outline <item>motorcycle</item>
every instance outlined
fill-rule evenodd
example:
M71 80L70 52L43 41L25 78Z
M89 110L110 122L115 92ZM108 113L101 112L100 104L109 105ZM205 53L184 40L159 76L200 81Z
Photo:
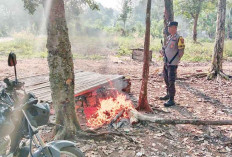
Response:
M52 141L48 143L44 143L39 133L39 127L47 124L49 119L50 111L49 105L46 103L38 103L38 99L31 93L26 93L24 87L24 83L20 82L17 78L16 67L17 62L15 53L10 53L8 59L8 66L14 66L15 74L15 82L8 79L4 79L4 83L6 84L6 88L3 88L0 92L0 141L7 136L11 137L10 138L10 148L7 153L1 154L3 157L11 157L13 154L13 157L84 157L84 155L79 149L75 147L75 143L66 140L62 140ZM21 94L17 93L21 90Z

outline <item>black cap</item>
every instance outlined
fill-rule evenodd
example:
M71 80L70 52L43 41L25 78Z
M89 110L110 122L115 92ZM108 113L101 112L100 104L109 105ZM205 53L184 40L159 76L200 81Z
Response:
M173 21L169 23L168 26L169 27L174 26L178 26L178 22L174 21Z

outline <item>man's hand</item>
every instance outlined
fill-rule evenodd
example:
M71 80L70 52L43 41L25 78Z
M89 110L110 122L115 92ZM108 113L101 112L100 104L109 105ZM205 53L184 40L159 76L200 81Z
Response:
M164 52L165 51L161 50L158 52L160 53L160 57L163 57L164 56Z

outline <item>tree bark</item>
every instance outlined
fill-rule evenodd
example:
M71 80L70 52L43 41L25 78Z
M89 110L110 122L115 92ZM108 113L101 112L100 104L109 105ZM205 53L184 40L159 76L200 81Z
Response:
M149 68L150 58L149 54L150 40L150 20L151 4L151 0L148 0L147 3L146 20L146 31L145 35L144 50L144 63L143 68L142 83L140 93L138 105L137 110L144 110L150 112L152 112L152 110L149 104L148 105L147 94L147 88L149 73Z
M129 114L130 118L132 124L139 121L148 121L153 123L162 124L172 124L170 125L183 124L200 125L232 125L232 120L208 120L190 119L164 119L153 116L150 116L142 114L135 110L130 110Z
M228 22L227 29L227 39L231 39L231 34L230 36L231 32L231 24L232 23Z
M174 21L174 17L173 4L173 0L164 0L165 9L164 12L164 28L163 32L164 38L164 43L166 43L167 39L168 36L170 35L168 31L168 26L169 22Z
M228 23L227 28L227 38L230 39L232 38L231 26L232 22L231 24L232 16L231 18L232 14L232 8L230 8L229 11Z
M75 104L74 99L74 74L73 57L71 51L71 45L69 39L68 30L65 17L64 2L63 0L52 0L50 5L46 5L45 6L45 10L51 10L47 12L50 14L47 17L47 39L48 59L47 57L50 72L49 77L52 94L52 101L55 108L56 116L56 124L57 124L63 127L57 127L55 130L56 135L55 139L64 139L69 138L76 134L77 130L79 130L80 126L76 116L74 105ZM50 7L50 9L46 7Z
M224 46L225 30L225 26L226 8L226 0L219 0L218 6L217 19L216 36L215 41L214 52L212 60L212 64L210 72L209 76L208 74L208 79L212 79L219 75L227 79L229 78L224 77L222 67L223 54Z
M193 32L193 41L196 42L197 42L197 27L199 14L198 14L194 17L194 21Z

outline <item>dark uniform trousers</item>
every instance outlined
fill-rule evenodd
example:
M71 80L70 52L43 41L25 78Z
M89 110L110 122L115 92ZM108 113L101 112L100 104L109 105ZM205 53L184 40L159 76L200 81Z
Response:
M175 82L177 74L177 70L178 66L176 65L170 65L164 64L163 75L164 73L164 80L166 85L167 91L167 95L168 93L170 97L174 97L176 92L175 87Z

